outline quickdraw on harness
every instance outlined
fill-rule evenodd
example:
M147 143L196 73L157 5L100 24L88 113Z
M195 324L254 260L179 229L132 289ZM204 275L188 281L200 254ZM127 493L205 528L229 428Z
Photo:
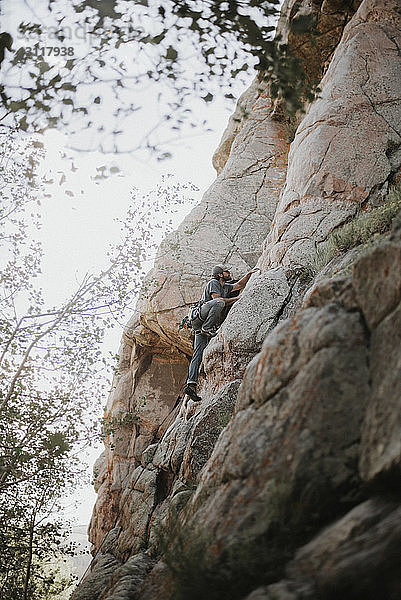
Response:
M181 330L184 329L188 329L192 328L192 324L187 314L182 320L178 327L180 331Z
M201 307L204 302L201 300L195 304L191 305L188 313L182 320L179 326L179 330L184 329L190 329L193 327L192 323L194 319L199 319L203 324L204 320L200 315L200 311Z

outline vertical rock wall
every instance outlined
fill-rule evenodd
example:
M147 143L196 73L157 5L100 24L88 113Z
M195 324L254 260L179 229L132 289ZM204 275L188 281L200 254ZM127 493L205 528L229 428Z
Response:
M368 202L375 203L387 192L389 183L393 183L400 166L400 121L399 24L398 3L389 1L385 3L364 2L356 15L347 26L320 86L321 92L298 128L291 150L286 185L277 210L272 228L267 238L260 264L264 269L280 266L303 265L325 241L330 232L352 216Z
M143 506L143 519L132 528L131 518L136 491L142 484L142 478L137 479L143 452L158 441L175 416L174 406L184 384L193 342L188 334L178 332L178 326L189 305L198 299L200 292L214 265L218 263L229 263L234 274L239 276L253 267L259 258L261 246L270 228L280 192L284 185L288 150L285 125L272 117L272 102L265 88L255 84L241 101L247 105L247 117L232 146L230 155L222 171L201 202L160 247L154 268L147 276L136 313L126 328L120 350L120 365L107 406L106 418L120 420L133 412L141 418L138 422L121 428L107 440L103 464L98 467L98 497L90 528L90 539L97 551L106 533L118 521L124 532L120 535L127 540L121 546L122 556L141 545L147 535L148 521L154 507L154 499Z
M354 1L285 2L279 27L283 37L306 63L309 79L322 77L320 94L300 122L288 156L286 128L265 86L256 82L242 98L235 118L231 121L213 160L220 174L199 205L161 246L154 270L148 276L136 313L126 329L120 351L120 367L108 402L107 415L121 424L106 440L106 452L96 465L98 496L89 532L96 556L90 573L73 595L74 600L178 599L178 588L169 586L178 575L156 544L160 527L170 527L179 514L185 545L202 544L196 572L181 586L180 597L243 598L256 587L248 600L293 600L327 598L373 598L383 589L383 598L395 599L401 587L395 551L401 540L399 521L400 419L401 373L400 303L401 225L354 265L354 275L319 281L304 297L306 286L302 271L331 233L358 213L381 203L401 166L401 9L398 0ZM203 402L175 401L185 379L192 340L176 328L189 304L196 300L213 264L229 263L237 275L258 263L263 274L253 277L204 354ZM215 562L212 572L230 573L221 592L205 567L202 555ZM298 24L310 23L310 33L296 34ZM197 595L192 579L201 581L205 596Z

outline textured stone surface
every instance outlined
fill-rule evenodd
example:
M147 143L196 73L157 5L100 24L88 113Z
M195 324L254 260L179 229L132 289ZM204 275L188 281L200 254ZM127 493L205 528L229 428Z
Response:
M309 544L297 552L294 561L288 568L288 575L293 578L309 577L312 590L311 598L321 595L328 597L374 597L378 594L388 597L392 596L390 591L393 587L393 593L400 590L399 553L401 538L401 510L397 502L389 502L379 497L377 501L371 500L355 508L341 520L327 529Z
M395 481L399 477L401 464L401 304L397 309L385 319L377 328L371 338L372 390L372 401L368 410L363 431L361 457L361 473L363 478L370 481L376 476L389 473L396 468Z
M356 264L354 272L354 285L358 302L362 308L365 319L370 329L375 328L382 319L397 307L401 299L401 244L389 242L363 258Z
M398 503L381 498L376 498L359 505L339 521L327 528L324 532L298 551L294 559L286 569L287 579L277 584L260 588L248 596L245 600L314 600L321 597L330 600L337 598L374 600L379 597L394 600L399 597L401 586L399 549L401 541L401 509Z
M180 475L187 480L194 481L212 452L215 443L221 432L229 421L233 412L240 380L236 380L221 388L219 393L208 398L204 395L204 400L198 405L194 405L196 412L191 417L184 409L158 445L153 461L154 466Z
M330 302L337 302L343 306L348 310L351 310L358 307L355 295L355 291L353 285L352 277L338 277L331 279L324 279L319 281L311 287L305 295L303 302L303 308L324 306Z
M314 513L325 512L332 502L334 507L348 490L358 486L356 475L360 429L369 396L366 335L358 313L350 314L338 306L331 304L320 309L307 309L298 316L285 322L267 337L261 351L249 366L239 393L236 415L219 438L201 477L192 505L196 521L201 522L219 543L226 545L246 531L247 538L256 536L268 529L278 494L282 503L289 501L297 502L301 493L306 507L319 495L319 504L313 507ZM204 499L198 508L199 498Z
M105 554L99 554L92 562L90 571L71 596L71 600L98 600L103 592L108 586L113 574L122 564L111 554Z
M139 554L130 558L123 564L116 560L113 555L106 552L99 555L93 562L91 566L91 570L77 589L72 595L71 600L132 600L147 574L153 566L154 562L150 557L143 554Z
M320 309L306 309L293 319L286 321L275 329L267 338L253 368L245 377L239 396L238 407L242 408L249 403L253 403L258 406L264 403L280 390L293 380L297 373L311 361L315 354L325 348L334 348L339 347L345 350L350 346L364 344L365 335L361 321L358 313L348 313L333 303Z
M372 399L368 409L364 426L360 465L362 477L369 481L380 475L390 474L395 468L399 475L401 464L401 274L401 240L397 240L398 236L394 235L394 240L377 249L359 261L355 267L354 284L357 297L368 325L372 330L370 349L370 358L372 378Z
M169 586L170 582L170 574L165 564L160 560L145 580L138 592L138 597L142 600L156 600L154 599L164 600L170 598L171 594Z
M108 590L102 594L99 600L132 600L136 595L140 586L153 565L153 561L147 555L139 554L128 559L125 563L114 572Z
M114 525L116 517L119 513L120 499L122 493L131 482L131 476L136 466L142 463L142 455L146 448L160 439L167 427L187 372L188 360L173 350L164 354L158 352L159 348L155 343L153 352L134 343L132 336L132 321L128 327L125 335L120 362L120 372L114 379L106 411L106 418L110 419L112 433L106 438L106 451L103 459L98 461L96 483L99 491L90 527L89 540L98 548L104 535ZM127 415L134 415L137 420L131 421L125 426L120 426L118 422ZM160 381L168 381L168 386L161 386ZM138 538L144 535L144 523ZM147 500L144 509L146 514L149 509Z
M148 532L148 524L154 509L157 492L157 472L149 470L139 466L132 472L131 477L126 481L123 492L121 495L118 509L119 515L119 523L122 529L118 539L117 547L118 555L126 558L133 553L138 552L146 543Z
M348 24L322 81L320 97L313 103L298 129L290 151L286 185L278 206L271 231L267 238L263 255L258 265L263 267L302 265L327 238L329 232L354 215L358 207L367 201L376 202L388 187L388 183L399 170L401 162L400 143L401 104L400 99L401 59L399 49L401 44L399 3L395 0L364 0L356 14Z
M219 175L223 169L230 155L233 143L237 135L246 122L248 115L251 110L253 105L257 100L264 86L256 78L250 87L242 94L237 103L234 113L230 116L228 124L226 129L223 133L220 143L213 156L212 161L214 167Z
M93 469L93 473L94 489L97 494L101 486L107 478L107 464L106 455L103 451L102 453L95 462Z

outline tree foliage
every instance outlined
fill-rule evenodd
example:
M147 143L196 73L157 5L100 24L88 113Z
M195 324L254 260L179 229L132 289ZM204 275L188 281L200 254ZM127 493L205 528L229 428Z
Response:
M58 306L48 305L45 294L38 284L41 273L41 246L33 241L35 228L40 225L40 206L38 200L43 182L37 175L38 162L44 158L41 144L4 130L2 136L4 152L0 159L3 202L0 214L0 242L2 260L0 264L0 588L2 599L43 600L55 584L53 574L42 567L53 557L56 548L61 546L65 532L57 520L63 499L82 478L83 468L78 457L83 447L99 437L101 407L110 384L105 372L110 372L110 366L100 351L105 330L124 321L131 312L144 274L145 261L152 258L161 233L168 230L172 215L192 191L192 187L163 182L151 195L139 198L133 193L133 204L122 227L122 241L109 252L107 266L99 274L87 274L68 298Z
M68 4L63 0L49 0L49 17L52 27L39 22L22 23L14 40L14 53L3 69L3 85L1 91L4 115L13 116L22 129L42 131L49 127L65 125L76 131L88 128L95 132L100 148L107 151L133 151L145 147L161 159L166 157L167 136L160 147L160 131L181 132L202 125L197 118L196 98L210 103L219 87L229 100L237 93L236 83L243 73L255 68L264 77L271 81L273 94L282 96L292 112L300 107L300 96L306 93L306 83L301 65L286 46L273 39L274 21L281 0L231 0L224 2L213 0L139 0L88 0ZM157 105L150 124L143 128L141 122L145 105L148 111L152 96ZM128 128L135 133L135 143L123 143L123 133ZM85 38L86 47L75 48L78 38ZM52 47L59 47L57 57L49 53ZM104 118L106 105L114 107L107 112L107 124ZM64 57L60 56L61 48L67 49ZM20 38L26 44L18 48ZM28 39L30 51L25 50Z

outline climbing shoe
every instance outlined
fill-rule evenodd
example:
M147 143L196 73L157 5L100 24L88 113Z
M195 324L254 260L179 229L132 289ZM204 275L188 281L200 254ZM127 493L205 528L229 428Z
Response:
M188 395L190 399L191 399L195 402L198 402L202 400L202 398L201 397L197 395L195 387L192 386L188 384L184 386L184 393Z

